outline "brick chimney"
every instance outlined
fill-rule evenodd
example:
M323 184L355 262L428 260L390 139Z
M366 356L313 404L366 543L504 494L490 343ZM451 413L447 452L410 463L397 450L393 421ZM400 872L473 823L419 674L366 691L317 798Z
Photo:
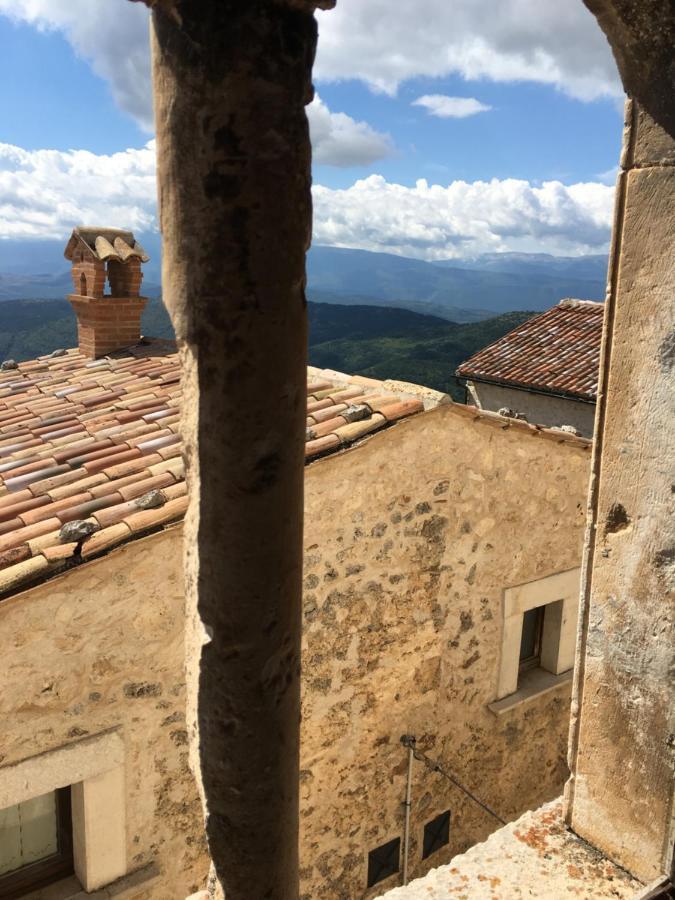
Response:
M74 291L68 298L77 316L78 328L78 345L81 352L91 358L97 358L137 344L141 337L141 317L147 298L139 296L142 278L141 263L150 259L131 232L116 229L79 226L74 229L64 254L71 261ZM110 290L106 294L106 281Z

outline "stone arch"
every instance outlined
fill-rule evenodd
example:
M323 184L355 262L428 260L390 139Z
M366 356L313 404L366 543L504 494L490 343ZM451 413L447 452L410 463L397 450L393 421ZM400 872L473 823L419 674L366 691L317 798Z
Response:
M675 105L672 100L675 89L675 70L672 47L675 40L675 9L669 0L653 0L648 4L630 0L583 0L607 38L613 53L626 93L636 101L670 136L675 138Z

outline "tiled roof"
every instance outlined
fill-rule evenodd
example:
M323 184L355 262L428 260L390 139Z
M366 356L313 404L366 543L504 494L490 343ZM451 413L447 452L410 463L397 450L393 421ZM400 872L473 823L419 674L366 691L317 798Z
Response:
M498 340L479 351L458 367L456 374L461 377L573 396L592 401L596 400L604 304L588 301L564 300L556 306L541 315L531 318Z
M147 262L149 257L138 241L136 241L132 232L119 229L97 227L79 226L74 229L64 252L66 259L72 259L75 250L78 245L84 246L97 258L103 261L112 259L124 262L131 256L137 257L143 262Z
M145 531L181 519L187 506L179 422L181 397L179 361L173 345L165 341L146 341L131 350L92 362L77 350L61 351L18 365L7 362L0 368L0 596L90 557ZM310 369L308 382L306 456L310 462L425 408L422 400L388 391L383 383Z

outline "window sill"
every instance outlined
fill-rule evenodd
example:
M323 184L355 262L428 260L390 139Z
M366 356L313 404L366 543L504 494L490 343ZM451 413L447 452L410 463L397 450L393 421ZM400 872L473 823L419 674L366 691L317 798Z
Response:
M571 669L558 675L553 674L541 668L534 668L522 674L520 681L520 686L516 692L487 705L490 711L499 716L534 699L551 692L562 686L567 686L571 684L573 673Z

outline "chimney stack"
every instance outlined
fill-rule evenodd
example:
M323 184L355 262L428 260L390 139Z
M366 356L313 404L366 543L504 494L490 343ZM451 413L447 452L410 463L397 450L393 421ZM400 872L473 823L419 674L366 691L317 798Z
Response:
M142 278L141 263L147 262L149 258L131 232L117 229L79 226L74 229L64 254L71 263L74 292L68 298L77 316L79 349L86 357L97 358L138 344L141 337L141 317L147 298L139 296ZM105 293L107 280L110 293Z

